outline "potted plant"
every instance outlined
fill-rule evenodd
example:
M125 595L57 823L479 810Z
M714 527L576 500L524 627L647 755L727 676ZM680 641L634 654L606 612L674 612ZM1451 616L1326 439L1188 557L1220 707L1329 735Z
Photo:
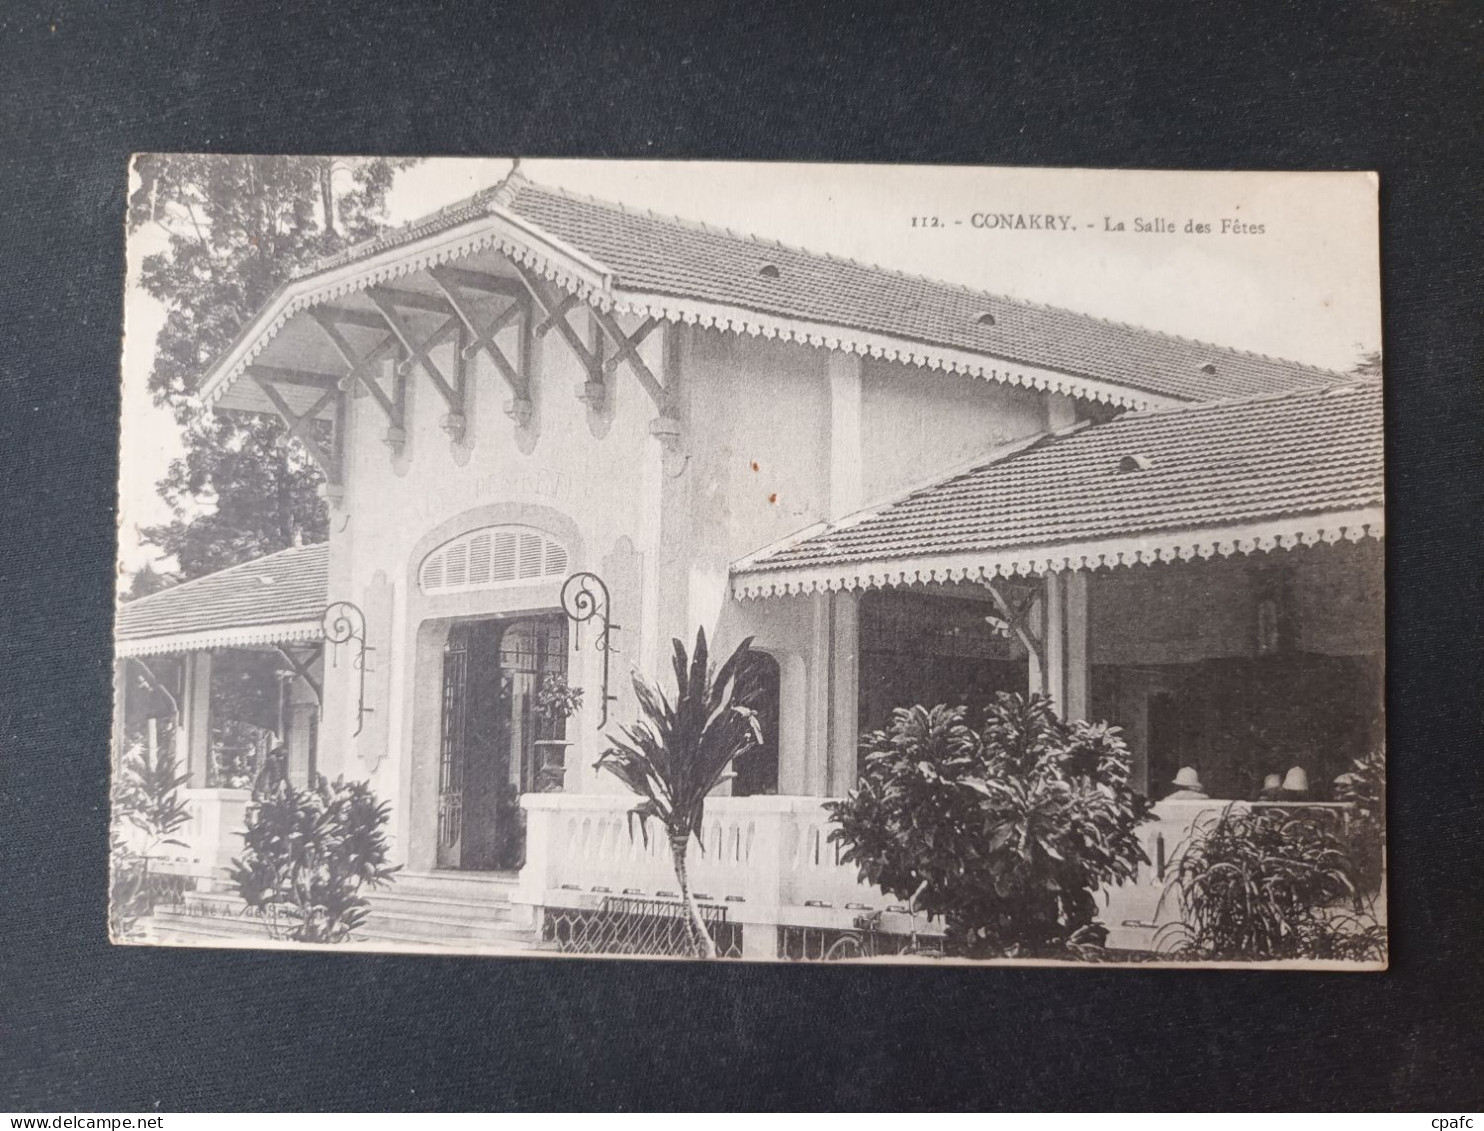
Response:
M572 687L560 673L550 672L543 677L536 694L536 713L542 721L545 734L533 743L540 755L536 779L537 792L560 792L563 787L565 772L565 749L573 743L564 737L555 737L558 731L565 732L565 722L580 709L584 690Z

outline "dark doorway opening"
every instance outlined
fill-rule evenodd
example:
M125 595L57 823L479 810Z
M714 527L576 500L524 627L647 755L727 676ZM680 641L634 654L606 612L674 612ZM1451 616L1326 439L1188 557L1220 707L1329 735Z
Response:
M559 613L530 617L462 622L453 626L444 649L437 856L438 868L503 871L518 869L524 862L524 815L520 807L520 794L535 791L541 765L539 744L565 738L565 720L550 721L537 712L537 692L548 674L565 678L567 667L567 619Z
M732 785L733 796L773 795L778 793L779 777L779 749L778 740L779 718L780 672L777 660L766 652L754 651L754 655L761 684L761 692L756 709L763 743L736 759L734 766L735 776Z

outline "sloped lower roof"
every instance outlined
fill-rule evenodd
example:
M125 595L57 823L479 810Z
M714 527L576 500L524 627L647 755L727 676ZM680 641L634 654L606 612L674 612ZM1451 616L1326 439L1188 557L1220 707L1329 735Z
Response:
M1049 387L1045 379L994 367L996 362L1065 376L1065 391L1136 406L1173 401L1205 401L1323 387L1343 378L1337 372L1202 342L781 245L684 220L642 212L539 185L514 172L502 182L467 199L324 260L280 291L217 366L202 387L209 402L236 378L242 364L293 312L358 287L353 274L365 260L370 282L397 275L385 258L426 248L432 262L446 262L490 245L518 257L585 299L663 318L697 321L737 331L775 335Z
M176 586L119 606L114 635L118 655L140 655L201 648L238 646L318 639L328 592L328 543L286 549Z
M958 475L734 566L734 588L740 596L1109 565L1381 534L1383 495L1382 399L1380 382L1366 381L1320 391L1130 414L1049 437L1019 452Z

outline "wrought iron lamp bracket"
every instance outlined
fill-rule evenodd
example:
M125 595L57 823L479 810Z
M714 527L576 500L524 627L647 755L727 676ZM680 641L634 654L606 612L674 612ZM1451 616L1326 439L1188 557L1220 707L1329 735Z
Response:
M593 647L602 657L600 697L601 715L598 725L599 731L607 726L609 706L617 697L609 693L610 655L618 651L612 640L612 633L619 631L622 627L610 621L610 595L607 586L598 575L585 571L572 574L564 582L561 593L561 603L564 612L577 628L574 634L574 652L581 651L581 624L592 621L596 631Z
M367 645L365 615L358 606L348 601L338 601L328 606L322 617L322 629L325 643L332 646L331 665L337 667L342 646L349 648L351 668L356 677L356 725L352 738L362 733L365 716L375 711L365 703L365 681L367 654L376 651Z

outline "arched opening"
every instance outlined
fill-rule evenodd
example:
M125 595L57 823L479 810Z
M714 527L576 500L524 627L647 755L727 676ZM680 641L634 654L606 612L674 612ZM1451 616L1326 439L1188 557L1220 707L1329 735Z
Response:
M754 651L762 686L758 714L764 743L735 760L732 790L734 796L774 795L779 792L780 667L776 659L766 652Z

